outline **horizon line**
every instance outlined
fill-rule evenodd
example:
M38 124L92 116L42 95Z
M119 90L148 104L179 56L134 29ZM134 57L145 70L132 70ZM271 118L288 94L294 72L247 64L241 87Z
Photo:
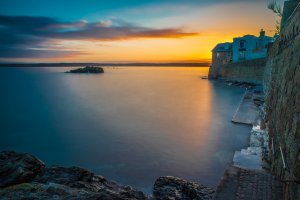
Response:
M36 65L43 66L58 66L71 67L69 66L63 66L66 65L78 66L85 65L94 65L119 66L194 66L209 67L211 64L211 62L207 62L201 61L203 62L52 62L34 62L30 63L26 62L20 62L10 63L12 62L0 63L1 68L2 67L8 66L21 66L19 65L26 66L38 66Z

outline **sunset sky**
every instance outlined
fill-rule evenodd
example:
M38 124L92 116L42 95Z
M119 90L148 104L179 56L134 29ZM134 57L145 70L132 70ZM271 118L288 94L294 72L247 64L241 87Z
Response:
M211 49L219 42L231 41L233 37L249 34L258 35L261 28L266 30L267 35L274 35L276 20L276 15L266 8L269 0L153 0L116 0L112 1L92 0L23 0L0 0L0 62L184 62L210 61L211 55Z

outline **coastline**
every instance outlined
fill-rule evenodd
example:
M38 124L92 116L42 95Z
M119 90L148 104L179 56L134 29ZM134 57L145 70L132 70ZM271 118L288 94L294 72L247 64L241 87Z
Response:
M241 168L263 170L263 164L262 153L264 148L266 148L266 132L260 128L264 125L263 124L260 113L260 109L261 105L259 106L254 104L254 98L255 93L254 90L247 90L242 98L241 103L238 108L232 120L233 123L252 125L252 128L249 134L249 138L248 147L235 152L233 159L233 166ZM264 96L260 93L260 97Z
M235 152L232 160L232 164L227 167L223 175L220 179L220 183L216 189L214 200L235 199L256 199L260 198L267 199L283 199L283 186L281 181L271 174L269 166L265 159L265 155L267 150L268 138L266 131L263 129L265 126L263 118L264 114L263 108L264 104L264 93L256 88L261 88L261 84L250 88L246 87L246 90L236 111L232 119L232 123L243 124L253 126L249 134L249 139L248 146L244 149Z
M248 125L252 127L251 132L250 130L249 135L248 146L244 149L239 150L241 151L236 151L233 157L232 161L232 165L236 167L244 168L249 169L262 169L263 163L263 157L262 155L263 151L267 146L267 135L265 131L260 127L264 127L262 116L264 100L264 92L260 91L261 85L257 85L249 84L242 82L232 82L225 80L217 80L225 84L244 87L246 90L240 101L240 102L232 118L231 122L237 124Z
M92 172L82 168L78 167L46 166L43 161L30 154L24 153L17 153L13 151L2 151L0 154L0 193L1 199L77 199L103 199L116 200L120 199L141 200L162 199L168 199L175 196L177 200L181 198L210 200L214 198L215 189L196 183L187 181L179 178L168 176L164 177L160 177L155 181L153 191L154 196L146 194L128 185L122 185L113 181L108 180L101 175L97 175Z

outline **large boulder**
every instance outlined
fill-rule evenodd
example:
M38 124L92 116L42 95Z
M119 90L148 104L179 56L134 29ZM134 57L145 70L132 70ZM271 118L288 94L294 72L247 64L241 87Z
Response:
M187 181L179 178L168 176L166 177L161 177L157 179L154 185L153 192L154 197L158 200L209 200L213 199L213 198L215 191L214 189L207 187L197 183Z
M35 176L41 172L41 171L45 166L43 162L37 158L29 154L21 154L11 151L4 151L0 152L0 188L20 183L30 182Z
M106 189L100 190L102 191L94 192L90 191L83 188L75 188L64 185L52 183L40 184L42 183L23 183L19 184L0 189L0 200L10 200L15 199L13 200L26 199L35 199L40 200L38 199L51 200L133 200L146 199L144 198L137 198L133 196L128 196L121 193L117 191Z
M142 192L128 186L123 186L108 180L89 171L78 167L71 167L69 168L57 166L51 167L45 167L44 163L35 157L29 154L21 154L14 152L3 151L5 152L0 152L0 199L8 200L13 199L69 199L73 200L78 199L90 200L94 199L109 200L117 200L121 199L128 200L145 200L149 197Z
M42 172L32 181L45 184L53 183L66 186L70 188L92 192L104 194L112 197L115 196L122 199L147 199L147 197L144 193L133 188L129 186L122 186L114 182L108 180L101 176L95 174L85 169L77 167L72 167L68 168L57 166L53 167L48 167L42 170Z

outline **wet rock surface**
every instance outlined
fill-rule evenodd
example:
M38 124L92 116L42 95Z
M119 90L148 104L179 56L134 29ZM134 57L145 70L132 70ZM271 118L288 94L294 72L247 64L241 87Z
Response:
M154 197L158 200L188 200L186 199L193 200L208 200L213 199L215 191L215 190L209 187L203 186L203 185L187 181L179 178L168 176L166 177L161 177L157 179L154 185L153 192Z
M15 184L26 182L30 182L45 166L45 164L41 161L35 157L29 154L19 154L15 152L5 151L0 153L0 187L3 187Z
M142 192L137 190L130 186L126 186L120 185L101 176L95 174L85 169L78 167L70 167L52 166L48 167L39 159L29 154L23 153L18 153L11 151L2 151L0 155L0 199L8 200L12 199L16 200L21 199L82 199L104 199L115 200L119 199L132 200L140 200L153 199L153 197L147 195ZM213 198L215 190L205 186L178 178L172 177L160 177L155 183L153 192L156 199L193 200L193 199L208 200Z
M137 200L148 199L147 195L129 186L123 186L108 180L89 171L78 167L72 167L68 168L56 166L52 167L45 167L44 163L35 157L29 154L21 154L14 152L5 151L0 153L0 199L114 199L126 199Z

